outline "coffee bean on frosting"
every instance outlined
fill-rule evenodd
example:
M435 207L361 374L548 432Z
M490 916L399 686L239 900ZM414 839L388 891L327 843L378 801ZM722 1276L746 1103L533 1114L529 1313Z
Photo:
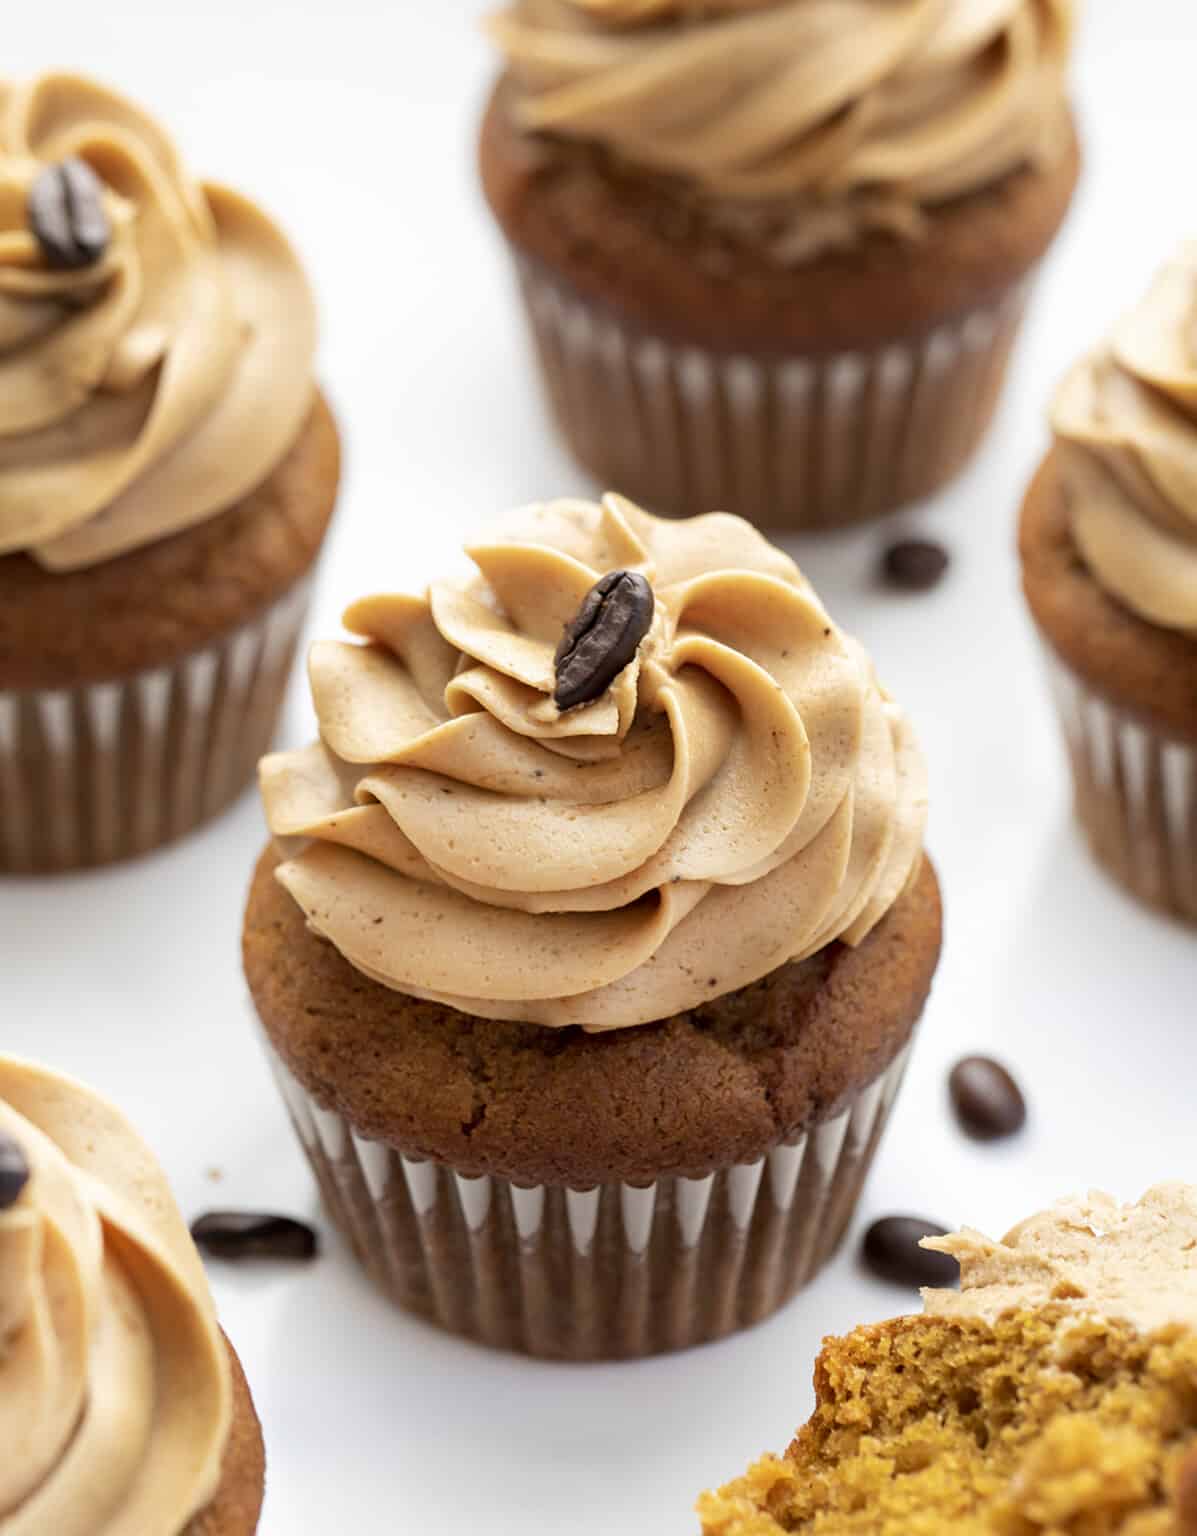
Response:
M9 1209L17 1202L29 1181L31 1170L26 1156L20 1145L10 1136L0 1133L0 1211Z
M607 574L589 590L575 618L566 626L555 656L556 683L554 701L562 712L598 700L633 657L652 624L656 598L649 583L641 574L619 569Z
M1024 1126L1027 1116L1026 1102L1019 1085L1004 1066L991 1058L975 1056L961 1060L952 1070L949 1080L950 1098L960 1125L968 1135L978 1140L995 1140L1013 1135Z
M861 1255L867 1267L878 1277L895 1284L915 1288L926 1286L943 1288L954 1286L959 1278L959 1265L951 1256L919 1248L919 1242L923 1237L944 1235L946 1229L933 1222L915 1216L893 1215L875 1221L865 1234Z
M949 563L949 556L943 546L933 540L907 539L892 544L886 551L883 558L882 571L885 580L890 586L907 591L926 591L937 585L946 573Z
M198 1218L191 1227L192 1238L200 1248L213 1257L226 1260L266 1259L312 1260L319 1251L318 1235L312 1227L294 1218L268 1213L226 1210L210 1212Z
M28 194L28 221L47 264L53 268L68 270L85 268L98 262L107 250L112 234L110 219L104 204L102 184L87 163L75 156L43 168L34 179Z

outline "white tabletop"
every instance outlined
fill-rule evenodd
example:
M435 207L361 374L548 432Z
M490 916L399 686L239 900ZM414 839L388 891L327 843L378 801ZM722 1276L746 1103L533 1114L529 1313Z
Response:
M811 1405L811 1362L822 1335L905 1308L910 1298L860 1274L853 1251L862 1225L897 1208L998 1232L1054 1196L1093 1184L1132 1199L1153 1181L1197 1173L1192 1087L1194 936L1142 912L1097 874L1070 823L1065 772L1018 586L1013 543L1017 501L1044 443L1043 405L1059 372L1141 286L1176 239L1197 230L1197 14L1188 0L1091 0L1078 69L1090 163L1079 204L1046 272L996 430L971 473L939 501L882 529L792 547L841 623L860 634L919 727L932 770L932 845L947 895L947 947L903 1099L860 1210L852 1244L806 1295L757 1331L684 1356L614 1367L556 1367L488 1353L399 1315L373 1293L332 1233L316 1266L211 1269L220 1309L252 1381L270 1452L264 1535L569 1531L575 1536L686 1536L695 1495L766 1448L782 1448ZM367 590L420 584L455 556L463 531L518 502L584 489L546 428L504 258L475 186L472 136L490 65L468 0L61 0L20 6L5 30L5 67L15 71L72 63L126 87L174 125L195 169L245 187L280 214L306 256L323 302L322 370L346 427L349 464L341 514L327 552L310 633L334 633L344 603ZM132 868L54 881L0 883L0 1044L78 1074L123 1103L161 1155L188 1216L218 1203L317 1214L313 1188L263 1061L240 975L237 938L247 875L265 833L253 796L201 836ZM985 1148L965 1141L946 1110L945 1072L956 1057L979 1048L1007 1059L1028 1088L1033 1120L1017 1142ZM951 546L954 567L937 593L915 598L883 594L872 581L877 555L894 528L926 529ZM301 680L295 680L284 739L302 743L313 724Z

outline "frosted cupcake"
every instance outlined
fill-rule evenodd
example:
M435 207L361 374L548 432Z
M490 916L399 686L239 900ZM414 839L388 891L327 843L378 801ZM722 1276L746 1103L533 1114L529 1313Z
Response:
M81 1084L25 1062L0 1055L0 1401L4 1408L6 1451L0 1462L0 1528L25 1536L106 1536L134 1532L157 1536L253 1536L263 1495L264 1459L261 1432L240 1366L218 1325L202 1266L156 1159L116 1109Z
M193 181L164 130L139 108L93 83L66 74L0 87L0 872L53 870L100 864L150 850L207 820L244 788L273 734L316 559L333 509L339 473L338 431L312 380L316 317L307 282L289 243L261 209L231 190Z
M1023 508L1020 541L1025 592L1045 647L1073 769L1077 813L1096 857L1115 878L1147 904L1197 923L1197 245L1189 245L1162 271L1148 295L1066 379L1052 409L1054 444L1030 489Z
M580 464L601 484L617 484L650 509L683 516L715 505L783 530L850 523L932 494L966 465L989 424L1035 272L1067 212L1080 164L1065 88L1072 29L1072 0L514 0L490 24L505 67L482 129L481 168L486 194L513 252L554 415Z
M378 1282L402 1305L492 1345L573 1358L640 1355L716 1338L769 1314L814 1274L842 1237L886 1120L939 956L940 916L936 879L923 854L924 768L908 722L791 562L740 520L718 515L670 525L611 497L528 508L470 547L474 579L355 603L345 625L365 643L322 642L309 661L321 741L263 762L262 789L275 844L258 865L244 926L246 974L288 1104L331 1213Z

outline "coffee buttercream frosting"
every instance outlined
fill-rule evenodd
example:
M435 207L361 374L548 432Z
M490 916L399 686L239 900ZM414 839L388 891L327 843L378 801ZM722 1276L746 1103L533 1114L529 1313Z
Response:
M432 586L424 596L380 595L354 604L344 622L363 642L321 642L310 655L310 679L321 739L308 749L264 759L261 778L269 825L287 855L277 874L310 921L360 971L392 988L484 1017L604 1030L661 1019L739 988L836 940L859 945L918 872L926 807L924 767L908 721L879 685L867 656L833 624L798 568L743 521L721 514L668 523L611 494L599 505L568 500L524 509L469 548L475 576ZM643 574L656 598L651 625L633 657L601 696L561 713L554 703L556 646L593 585L614 569Z
M173 143L149 115L95 83L69 75L46 75L21 84L0 82L0 554L24 550L52 571L86 567L185 529L232 506L268 477L297 437L313 399L314 307L304 273L284 236L260 209L232 190L191 180ZM29 195L40 172L74 157L85 161L100 179L112 238L96 261L64 270L47 259L30 223Z
M1123 1205L1100 1191L1063 1201L1018 1225L999 1244L972 1230L924 1241L923 1246L952 1255L961 1266L961 1291L924 1291L926 1311L933 1315L981 1319L990 1323L1008 1311L1049 1306L1080 1315L1095 1315L1128 1323L1145 1333L1173 1326L1197 1328L1197 1187L1170 1182L1150 1189L1137 1204Z
M1159 274L1146 298L1119 323L1110 339L1071 371L1057 395L1052 415L1057 455L1074 538L1088 568L1099 585L1138 615L1162 628L1197 633L1197 244L1187 244Z
M78 1083L10 1057L0 1056L0 1135L16 1143L31 1173L15 1204L0 1210L0 1524L4 1536L180 1536L217 1491L232 1414L231 1368L202 1267L157 1161L116 1109Z
M527 132L601 146L627 164L667 177L704 199L717 221L761 236L778 260L800 262L876 227L913 238L923 231L927 209L989 187L1018 169L1058 161L1070 139L1065 80L1073 28L1073 0L718 0L517 0L491 20L490 32L507 60L516 123Z

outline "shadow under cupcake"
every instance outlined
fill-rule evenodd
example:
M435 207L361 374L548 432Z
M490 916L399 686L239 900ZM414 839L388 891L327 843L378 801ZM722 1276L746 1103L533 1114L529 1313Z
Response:
M864 652L836 628L795 566L743 522L723 515L667 524L612 496L527 509L469 548L479 575L418 597L378 596L353 605L345 624L366 643L320 643L309 661L321 742L262 763L263 795L276 844L259 862L244 923L245 970L286 1101L331 1213L376 1281L400 1304L452 1330L500 1347L571 1359L638 1356L715 1339L767 1316L815 1274L842 1238L895 1097L940 951L937 879L923 853L924 769L907 720L879 687Z

